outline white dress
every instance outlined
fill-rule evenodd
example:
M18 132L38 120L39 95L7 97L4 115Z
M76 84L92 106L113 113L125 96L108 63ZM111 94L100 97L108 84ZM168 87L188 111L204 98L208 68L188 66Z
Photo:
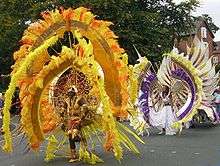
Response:
M172 129L172 125L176 120L176 118L172 110L172 106L167 103L170 103L169 95L165 96L167 97L162 97L162 95L161 95L164 105L161 110L157 111L157 112L151 108L149 115L149 121L152 126L156 127L161 130L164 128L166 133L164 134L168 135L172 135L176 134L177 130L173 128Z

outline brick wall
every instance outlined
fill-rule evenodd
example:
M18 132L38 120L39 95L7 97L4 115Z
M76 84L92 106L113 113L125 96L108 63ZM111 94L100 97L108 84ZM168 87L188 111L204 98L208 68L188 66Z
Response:
M209 56L210 58L213 54L214 48L214 43L213 39L214 37L212 33L212 32L209 31L207 26L205 22L203 21L200 25L199 27L198 25L198 30L197 35L201 41L206 42L208 43L209 49ZM201 29L202 27L206 27L207 31L207 36L206 38L202 38L201 33Z
M207 43L209 48L209 56L210 58L213 54L215 50L215 43L213 39L214 39L214 35L213 34L208 27L205 21L199 21L197 24L197 26L194 33L190 35L183 36L182 39L178 42L177 47L179 49L180 53L184 52L185 54L187 51L187 44L190 48L191 47L194 37L196 36L202 41ZM204 27L206 28L206 38L203 38L201 32L201 28Z
M180 53L185 53L186 55L187 51L187 44L190 48L191 47L193 40L195 36L196 35L193 35L184 37L182 39L181 38L177 45L177 47Z

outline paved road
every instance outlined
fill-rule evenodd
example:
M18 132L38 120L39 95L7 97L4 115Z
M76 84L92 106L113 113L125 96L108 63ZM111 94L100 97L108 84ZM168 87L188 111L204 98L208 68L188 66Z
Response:
M151 131L150 137L143 137L143 139L146 143L145 145L137 144L142 154L138 155L134 155L126 151L124 155L124 158L121 162L121 164L115 160L111 154L107 154L102 151L100 146L96 147L97 152L100 157L106 161L102 164L97 165L104 166L220 166L220 125L215 127L207 128L201 128L184 130L181 136L161 136L155 134L155 130ZM29 153L23 156L22 151L23 145L17 143L14 153L7 155L1 152L0 153L0 166L39 166L43 165L54 166L65 166L70 165L83 166L87 164L79 163L69 164L66 159L62 158L57 159L54 161L47 163L44 162L44 158L42 153Z

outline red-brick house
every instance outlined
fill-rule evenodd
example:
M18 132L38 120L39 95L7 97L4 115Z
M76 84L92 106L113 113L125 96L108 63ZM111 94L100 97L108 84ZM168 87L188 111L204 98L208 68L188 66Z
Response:
M216 64L220 64L220 41L216 42L215 43L215 47L213 53L213 57L212 60L213 58L213 63Z
M187 49L187 44L190 48L195 37L196 35L200 41L205 42L203 43L209 47L208 54L209 57L212 57L213 63L216 64L220 63L220 42L214 42L214 37L215 37L212 31L209 27L206 21L201 17L200 17L197 22L195 28L191 33L192 34L183 34L182 33L181 38L176 46L179 50L181 54L182 52L186 53Z

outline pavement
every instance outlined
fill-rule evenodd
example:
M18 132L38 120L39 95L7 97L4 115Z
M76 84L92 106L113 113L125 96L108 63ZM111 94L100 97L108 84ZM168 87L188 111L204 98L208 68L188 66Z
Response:
M105 153L102 149L101 145L96 146L96 152L105 162L97 165L100 166L220 166L220 126L204 126L197 128L184 130L180 136L173 136L157 135L155 128L149 132L151 133L149 137L145 136L141 138L145 141L145 145L138 143L137 144L141 154L135 155L125 149L124 153L124 158L119 162L115 159L111 153ZM24 155L24 143L19 143L19 138L15 138L14 152L10 154L6 154L0 151L0 166L44 166L42 165L51 166L71 166L69 165L81 166L88 165L80 162L78 163L68 163L68 160L65 158L58 158L48 163L44 161L44 155L42 151L38 152L30 152Z

